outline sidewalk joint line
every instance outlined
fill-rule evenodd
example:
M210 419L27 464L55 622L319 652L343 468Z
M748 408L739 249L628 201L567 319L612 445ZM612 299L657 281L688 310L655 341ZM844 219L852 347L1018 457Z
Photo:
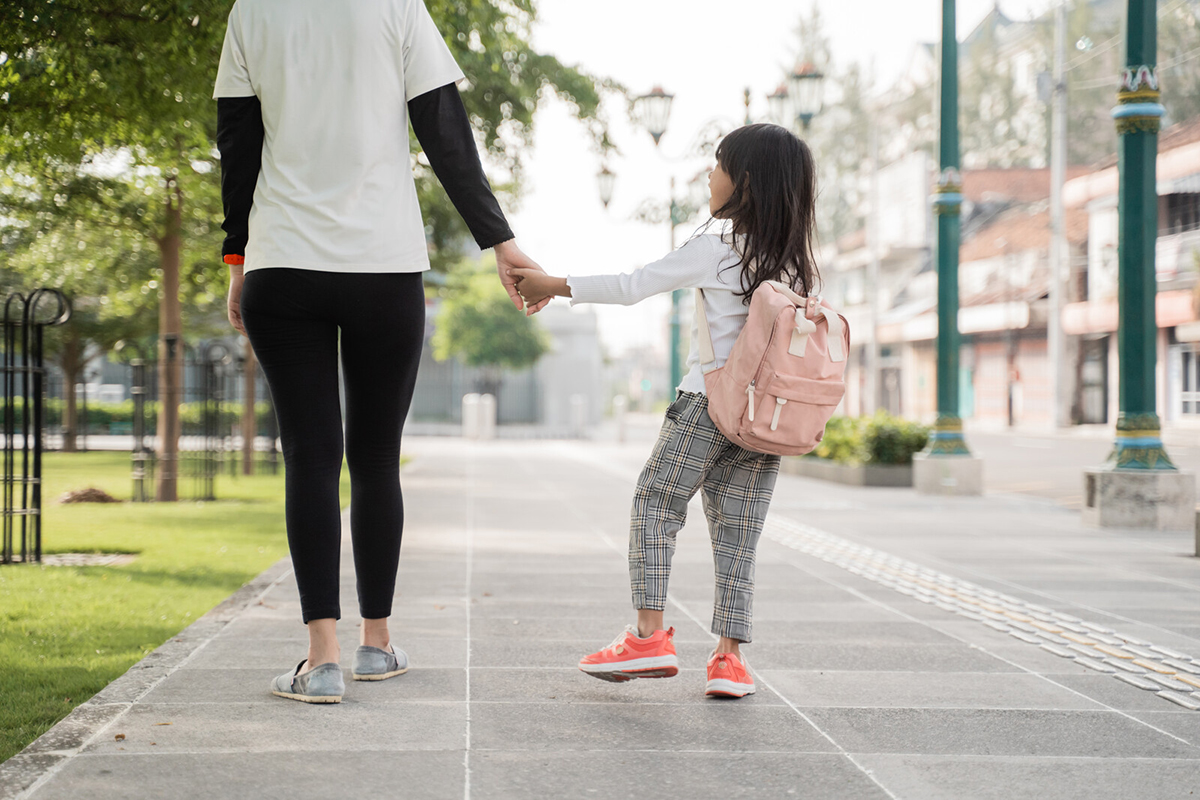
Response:
M468 446L467 469L467 488L465 509L466 519L466 560L464 586L464 609L466 628L465 644L466 648L464 672L465 694L464 702L465 720L463 769L464 773L464 800L471 800L471 766L470 762L471 746L471 665L472 646L471 639L471 606L474 530L476 521L475 494L476 486L477 446L472 442Z

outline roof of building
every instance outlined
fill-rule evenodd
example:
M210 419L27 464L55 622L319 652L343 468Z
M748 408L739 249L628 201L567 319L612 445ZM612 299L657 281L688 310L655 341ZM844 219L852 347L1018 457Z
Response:
M960 261L964 263L998 257L1005 254L1031 250L1049 250L1051 238L1050 211L1041 205L1034 207L1018 207L1006 210L962 244L960 251ZM1088 216L1085 211L1069 209L1066 214L1066 230L1068 241L1077 244L1086 243L1088 232Z
M1158 138L1158 152L1161 153L1200 141L1200 115L1186 120L1182 121L1161 131ZM1115 166L1118 162L1117 154L1112 154L1093 166L1092 171L1100 171Z
M966 199L974 203L991 202L1029 203L1047 199L1050 195L1050 170L1046 168L996 168L964 170L963 175L963 192ZM1069 167L1066 176L1067 180L1089 173L1089 167Z

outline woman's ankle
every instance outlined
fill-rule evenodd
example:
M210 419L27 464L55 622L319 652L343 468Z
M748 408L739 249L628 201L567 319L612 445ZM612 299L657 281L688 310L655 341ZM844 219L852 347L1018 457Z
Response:
M327 650L315 651L310 649L307 655L305 663L301 669L301 674L324 664L331 663L340 664L340 650Z
M380 619L364 619L361 629L360 643L365 646L374 647L386 651L390 648L390 635L387 618Z

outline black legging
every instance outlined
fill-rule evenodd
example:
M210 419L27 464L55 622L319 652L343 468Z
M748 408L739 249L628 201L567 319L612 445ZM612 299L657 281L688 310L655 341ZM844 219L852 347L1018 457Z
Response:
M261 268L247 273L240 302L244 324L272 392L286 467L286 528L305 621L340 617L339 589L340 521L339 481L343 452L343 431L338 386L339 328L345 391L345 452L351 479L351 528L360 613L369 620L391 615L403 525L403 508L399 472L402 428L411 403L424 336L425 304L421 273L346 273L287 268Z

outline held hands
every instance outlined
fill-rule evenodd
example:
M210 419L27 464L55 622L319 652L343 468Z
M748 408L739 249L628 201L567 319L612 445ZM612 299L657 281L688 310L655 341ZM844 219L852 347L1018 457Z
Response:
M514 239L494 246L496 256L498 276L517 309L525 309L527 316L531 316L542 310L549 302L551 297L532 298L517 287L519 279L516 275L517 271L528 274L545 274L540 266L521 251Z
M570 295L564 279L556 279L546 275L539 265L522 252L513 240L495 246L498 276L517 309L524 309L528 317L542 310L555 295ZM246 335L241 313L241 299L244 277L242 266L231 266L229 291L227 300L228 316L231 326L240 333ZM561 291L553 291L557 284L561 284Z
M516 289L528 305L543 308L555 296L570 296L571 292L566 279L549 276L540 269L534 270L517 268L510 270L510 274L516 281Z

